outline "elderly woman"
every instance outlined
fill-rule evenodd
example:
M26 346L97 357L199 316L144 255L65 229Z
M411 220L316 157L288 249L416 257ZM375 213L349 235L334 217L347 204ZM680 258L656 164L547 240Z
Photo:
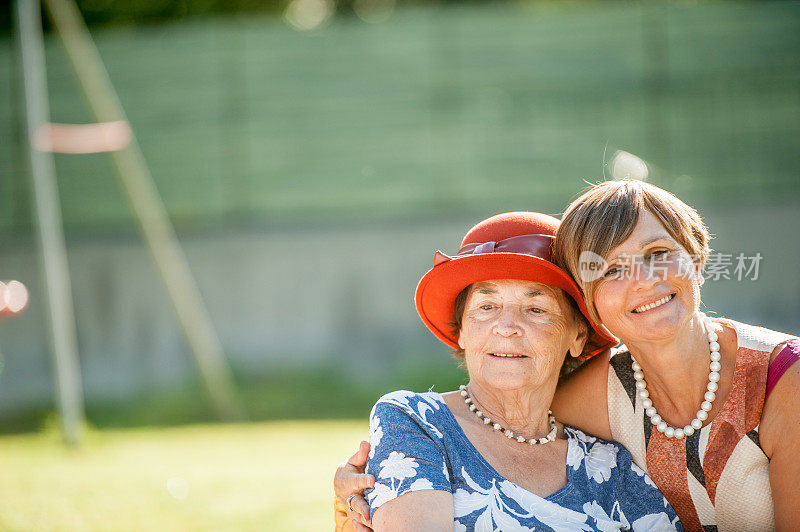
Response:
M534 213L506 213L481 222L467 234L455 258L437 252L433 267L420 281L416 294L417 310L428 328L463 359L470 381L458 391L441 394L398 391L382 397L372 411L370 425L371 452L366 470L377 478L374 487L366 492L375 530L513 530L549 529L566 530L670 530L681 529L674 511L622 446L595 438L557 422L549 410L565 358L588 356L617 343L603 327L592 325L579 290L569 276L549 261L557 219Z
M628 347L610 357L606 354L593 358L557 391L552 409L560 419L590 433L623 443L631 452L635 462L648 472L677 512L686 530L794 530L800 521L800 490L795 489L800 473L800 421L794 401L800 391L800 365L792 365L800 356L800 342L794 337L728 320L708 318L699 311L701 275L708 253L708 232L696 211L662 189L639 181L601 182L571 204L564 215L556 238L555 257L576 279L586 297L590 317L600 321ZM355 484L361 479L353 466L340 468L337 494L356 492Z

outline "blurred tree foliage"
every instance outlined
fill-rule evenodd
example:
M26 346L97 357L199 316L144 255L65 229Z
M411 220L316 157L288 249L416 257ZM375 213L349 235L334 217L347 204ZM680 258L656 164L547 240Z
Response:
M292 0L101 0L76 0L88 26L129 25L148 24L178 20L190 17L233 14L270 14L282 12ZM518 2L521 0L393 0L399 8L417 5L446 4L481 4ZM12 0L0 0L0 33L9 33L12 25ZM336 12L342 15L353 14L353 5L360 0L332 0L336 7ZM522 0L522 3L545 4L564 3L564 0ZM572 0L568 3L577 4L596 3L600 0ZM44 15L44 27L49 29L49 22ZM632 3L646 2L648 0L633 0Z
M76 0L88 26L99 26L148 24L178 20L190 17L199 17L212 15L241 14L272 14L282 12L291 0L124 0ZM12 0L0 1L4 6L0 8L0 32L9 33L12 23ZM464 2L467 0L395 0L398 5L409 6L427 4ZM349 14L353 12L353 3L359 0L334 0L338 14ZM470 3L489 3L496 0L469 0ZM43 15L45 28L49 28L47 17Z

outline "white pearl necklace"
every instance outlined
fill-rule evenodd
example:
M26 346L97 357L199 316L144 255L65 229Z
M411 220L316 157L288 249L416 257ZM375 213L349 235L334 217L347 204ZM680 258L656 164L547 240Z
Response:
M645 413L658 431L663 433L666 437L680 439L691 436L696 431L701 429L704 421L708 418L708 413L712 408L712 404L716 397L721 368L718 338L716 330L721 330L721 326L713 323L704 313L702 317L707 333L710 350L710 370L707 388L704 399L696 416L689 424L682 428L673 427L666 423L657 412L651 401L641 366L632 358L632 368L634 372L635 385L639 395L642 399L642 404L645 409Z
M527 439L522 436L514 434L511 430L503 428L499 423L492 422L482 411L477 408L469 394L465 385L459 386L461 396L464 397L464 401L470 411L474 412L477 416L486 425L491 425L494 431L501 432L509 439L514 439L520 443L527 443L531 445L550 443L556 439L557 430L556 421L552 414L548 409L549 423L551 430L545 437L539 438L531 438Z

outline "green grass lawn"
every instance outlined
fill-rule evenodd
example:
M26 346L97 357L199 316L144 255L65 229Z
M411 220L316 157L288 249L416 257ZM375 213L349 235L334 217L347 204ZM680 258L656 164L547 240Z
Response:
M0 446L0 531L163 531L332 530L332 475L338 463L355 450L357 442L367 436L367 420L359 421L288 421L230 425L213 424L182 427L89 431L81 448L65 449L54 429L34 434L1 436Z

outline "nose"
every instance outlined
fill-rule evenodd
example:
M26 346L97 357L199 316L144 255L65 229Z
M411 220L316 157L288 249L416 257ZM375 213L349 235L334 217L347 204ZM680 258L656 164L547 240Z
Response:
M501 309L493 329L494 333L504 337L518 336L521 335L521 328L518 321L519 317L516 309L510 306Z
M635 290L646 290L650 288L659 281L661 280L664 275L663 267L659 265L655 265L645 260L640 260L634 265L632 273L631 271L633 285Z

